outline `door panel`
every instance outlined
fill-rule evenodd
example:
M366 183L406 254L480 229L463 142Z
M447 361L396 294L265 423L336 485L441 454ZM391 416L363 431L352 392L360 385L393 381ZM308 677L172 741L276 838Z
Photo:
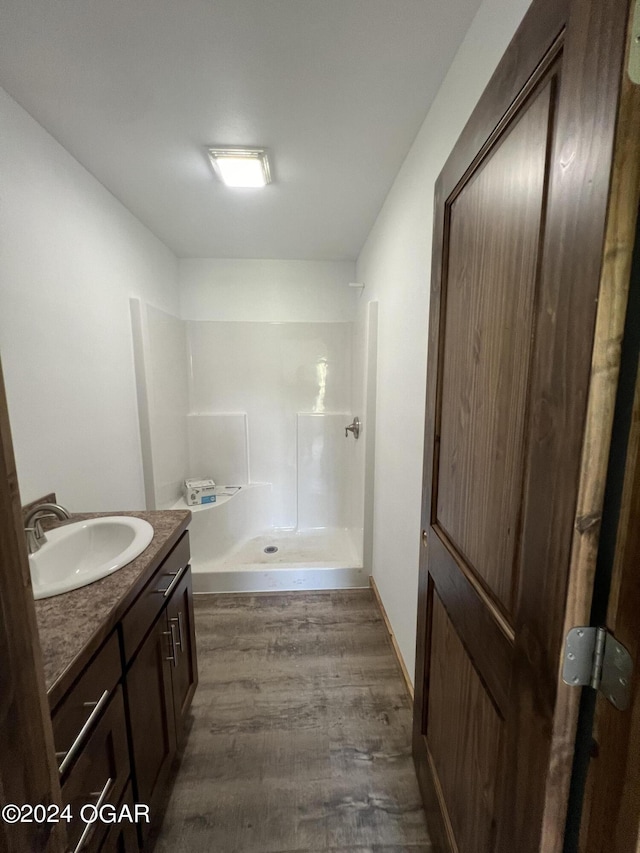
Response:
M430 561L430 576L437 590L476 669L485 683L493 701L502 713L506 714L509 697L509 682L512 668L513 648L513 633L492 606L490 601L468 578L446 546L435 529L429 543Z
M453 548L485 586L504 611L511 614L516 567L516 546L521 513L523 457L536 282L552 102L550 81L522 110L520 116L459 192L449 208L449 241L444 255L449 268L443 291L445 306L441 383L440 450L435 485L437 492L436 524L443 528Z
M626 0L535 0L446 164L436 186L430 316L420 572L414 722L414 756L428 815L439 815L433 834L453 851L493 853L558 853L562 849L579 695L559 679L563 638L568 619L582 621L589 612L603 493L600 484L611 435L606 409L594 410L591 356L598 344L595 331L605 304L601 275L627 11ZM615 388L617 349L608 345L607 392ZM587 425L599 418L598 428L585 440Z
M453 830L460 848L471 853L485 853L493 848L495 829L495 793L499 754L504 722L477 674L442 603L436 594L433 602L431 688L429 692L427 737L431 747L431 760L439 778L446 801Z

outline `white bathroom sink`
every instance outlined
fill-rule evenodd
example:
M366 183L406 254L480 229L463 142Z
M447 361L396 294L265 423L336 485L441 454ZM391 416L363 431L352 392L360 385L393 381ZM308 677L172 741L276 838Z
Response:
M142 553L153 539L154 529L147 521L135 517L119 516L106 516L81 521L55 528L46 532L47 542L34 554L30 555L29 559L34 595L35 599L47 598L85 586L110 574L125 566Z

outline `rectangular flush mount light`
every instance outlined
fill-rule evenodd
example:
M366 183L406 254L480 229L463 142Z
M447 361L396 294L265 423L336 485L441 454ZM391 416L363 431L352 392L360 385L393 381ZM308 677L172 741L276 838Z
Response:
M215 172L225 185L232 187L263 187L271 182L270 171L266 151L262 149L218 148L209 148L208 152Z

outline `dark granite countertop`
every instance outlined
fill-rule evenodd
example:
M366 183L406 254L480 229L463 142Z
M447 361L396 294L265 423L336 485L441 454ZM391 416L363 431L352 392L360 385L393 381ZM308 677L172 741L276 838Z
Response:
M155 528L152 541L142 554L126 566L107 577L76 590L34 602L44 665L45 680L52 709L77 676L91 654L95 652L133 602L146 583L175 544L191 520L191 511L177 510L143 512L121 512L73 514L69 523L91 518L116 515L133 516L147 520Z

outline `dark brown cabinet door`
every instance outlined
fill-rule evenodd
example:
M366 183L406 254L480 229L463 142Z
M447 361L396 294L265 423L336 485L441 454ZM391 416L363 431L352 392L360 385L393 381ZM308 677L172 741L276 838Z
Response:
M191 703L198 681L193 604L192 575L190 567L182 578L172 595L167 608L168 620L175 648L175 664L172 668L173 698L177 739L179 744L185 732L185 718Z
M161 818L157 811L176 750L176 737L172 688L171 671L176 649L169 628L165 609L160 616L135 657L126 675L126 680L133 756L136 802L148 805L151 810L151 825L155 825ZM150 826L141 824L143 839L147 836Z
M609 0L536 0L441 174L437 186L434 231L422 521L423 535L419 596L414 743L417 770L425 798L433 795L447 847L460 853L555 853L562 849L579 695L559 679L565 631L588 620L610 435L610 412L615 395L625 283L607 271L621 247L606 251L605 239L628 4Z

